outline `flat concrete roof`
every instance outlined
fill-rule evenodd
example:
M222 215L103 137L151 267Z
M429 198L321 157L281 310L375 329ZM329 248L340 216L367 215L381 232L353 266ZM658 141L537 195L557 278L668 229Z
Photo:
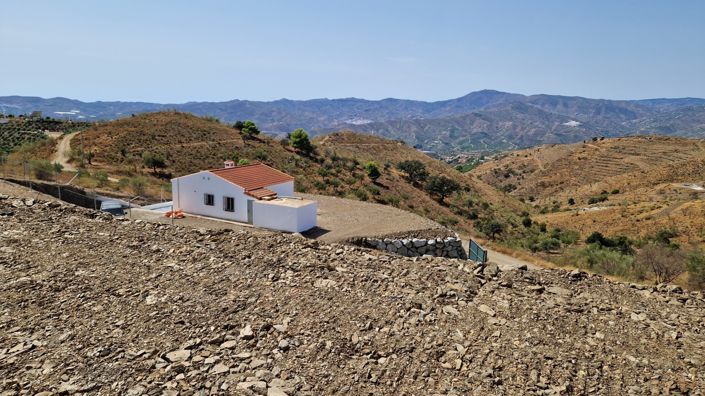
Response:
M311 200L291 198L286 198L280 197L282 198L278 198L271 200L261 200L255 201L259 204L264 204L281 206L285 206L289 207L296 208L307 206L311 204L315 204L317 202Z

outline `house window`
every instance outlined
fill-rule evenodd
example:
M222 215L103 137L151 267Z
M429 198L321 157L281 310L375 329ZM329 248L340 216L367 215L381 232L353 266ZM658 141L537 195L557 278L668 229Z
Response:
M235 202L233 197L223 197L223 210L229 212L234 212L235 210Z
M204 194L204 204L208 206L214 206L214 195L212 194L206 194L208 193Z

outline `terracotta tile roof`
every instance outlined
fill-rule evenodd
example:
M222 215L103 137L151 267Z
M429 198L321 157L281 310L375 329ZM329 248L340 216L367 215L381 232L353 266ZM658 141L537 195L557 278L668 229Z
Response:
M257 199L261 199L265 197L276 197L277 193L268 189L264 188L259 188L252 190L246 191L246 194L251 196Z
M280 171L261 163L254 163L235 167L210 170L210 172L226 180L243 188L247 192L276 184L292 181L294 178Z

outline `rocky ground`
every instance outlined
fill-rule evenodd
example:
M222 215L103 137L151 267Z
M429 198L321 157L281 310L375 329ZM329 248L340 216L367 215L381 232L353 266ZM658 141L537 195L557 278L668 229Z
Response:
M501 272L495 265L476 269L465 261L437 258L405 258L350 246L323 243L280 234L253 235L245 231L201 231L183 227L113 219L106 215L58 203L0 196L0 395L124 394L129 395L347 395L686 394L705 394L705 301L702 294L685 292L675 287L651 288L617 283L578 272L519 269Z

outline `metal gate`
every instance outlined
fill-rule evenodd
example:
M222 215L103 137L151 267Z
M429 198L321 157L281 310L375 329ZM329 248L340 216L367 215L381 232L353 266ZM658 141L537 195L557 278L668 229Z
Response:
M484 249L474 241L470 239L469 244L469 253L468 258L473 261L483 263L483 264L487 262L487 250Z

